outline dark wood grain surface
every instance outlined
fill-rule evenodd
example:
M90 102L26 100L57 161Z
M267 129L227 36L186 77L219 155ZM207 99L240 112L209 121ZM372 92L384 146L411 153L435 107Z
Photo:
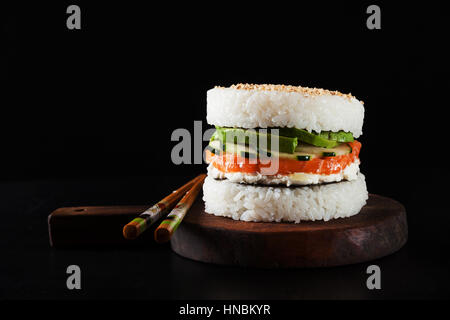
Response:
M150 232L145 233L135 241L126 240L123 236L122 231L124 226L148 208L150 206L138 206L129 205L127 206L94 206L68 207L58 208L49 215L48 220L48 224L50 245L57 248L96 245L134 244L150 240L151 236Z
M396 251L406 243L408 234L405 209L400 203L389 198L371 194L367 204L358 215L348 218L332 220L327 222L321 221L295 223L264 223L236 221L229 218L219 217L205 213L203 201L197 201L176 232L171 241L171 248L180 255L195 260L219 264L272 268L279 267L315 267L345 265L372 260L387 255Z

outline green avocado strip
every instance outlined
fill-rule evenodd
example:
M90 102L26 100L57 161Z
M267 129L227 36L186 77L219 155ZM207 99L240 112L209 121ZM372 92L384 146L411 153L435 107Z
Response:
M307 130L294 128L279 128L279 134L283 136L292 137L297 137L299 140L315 146L328 148L332 148L338 145L338 141L329 140L322 137L313 133L308 132Z
M271 150L271 134L266 132L271 132L271 129L279 129L278 134L279 152L282 152L292 154L300 141L314 146L328 148L333 148L343 142L350 142L355 141L351 132L339 131L340 132L323 131L319 133L309 132L307 130L294 128L269 128L262 132L258 129L254 130L238 128L229 128L216 126L216 131L211 138L211 141L216 140L220 140L224 145L229 140L228 142L238 144L249 145L250 142L257 142L257 149L261 148L260 143L260 139L267 144L264 149L270 152Z
M216 127L219 139L224 143L228 142L238 144L248 145L251 143L256 143L256 148L261 148L270 152L272 150L271 145L272 135L268 133L265 133L254 130L248 130L237 128L230 128ZM278 141L279 147L277 151L291 154L294 153L298 143L297 137L289 137L278 135Z
M335 141L340 142L353 142L354 140L353 136L351 132L347 132L340 130L342 131L337 132L325 131L320 132L318 135L323 138L326 139Z

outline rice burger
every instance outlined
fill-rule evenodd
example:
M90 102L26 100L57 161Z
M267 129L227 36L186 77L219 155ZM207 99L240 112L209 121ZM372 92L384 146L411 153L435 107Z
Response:
M205 154L208 165L208 174L203 186L206 213L245 221L292 222L324 220L347 217L357 214L366 203L368 196L364 175L359 172L361 143L356 140L362 133L364 113L363 102L348 94L321 89L282 85L271 85L237 84L230 87L215 87L207 92L207 122L217 128L212 136Z

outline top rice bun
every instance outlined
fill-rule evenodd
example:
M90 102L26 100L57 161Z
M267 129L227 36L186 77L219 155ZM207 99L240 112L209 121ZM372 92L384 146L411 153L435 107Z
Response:
M254 128L283 127L294 127L307 130L311 132L332 131L336 132L341 130L352 133L357 139L362 133L364 114L363 102L350 95L328 90L295 86L271 85L238 84L227 88L223 87L216 87L207 91L207 120L209 124L227 127Z

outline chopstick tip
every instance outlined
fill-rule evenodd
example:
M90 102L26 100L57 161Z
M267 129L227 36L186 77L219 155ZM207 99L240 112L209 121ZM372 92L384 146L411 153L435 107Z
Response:
M123 235L125 239L131 240L136 239L139 234L138 235L138 230L136 226L135 225L127 224L129 225L125 225L123 229Z
M160 243L164 243L169 241L171 237L171 232L165 228L158 228L155 230L154 237L156 242Z

